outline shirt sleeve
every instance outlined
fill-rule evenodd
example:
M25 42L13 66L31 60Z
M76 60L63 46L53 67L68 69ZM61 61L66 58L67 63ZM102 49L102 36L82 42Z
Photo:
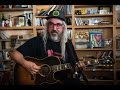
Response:
M18 51L24 55L22 56L32 56L33 55L33 51L34 45L33 46L34 41L33 43L34 38L31 39L27 41L19 47L16 49Z

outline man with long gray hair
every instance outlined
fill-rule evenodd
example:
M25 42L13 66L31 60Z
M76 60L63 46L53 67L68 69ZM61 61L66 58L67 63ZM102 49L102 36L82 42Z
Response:
M46 19L48 19L47 20L44 32L39 36L34 37L26 42L15 50L13 50L9 52L12 61L13 59L16 63L15 68L15 84L42 85L44 86L49 85L61 84L62 85L77 85L81 84L79 78L76 78L76 68L75 70L76 63L79 68L83 68L85 67L84 63L80 62L74 49L74 47L71 41L71 40L68 39L67 33L67 29L65 17L63 12L58 10L55 10L51 11Z

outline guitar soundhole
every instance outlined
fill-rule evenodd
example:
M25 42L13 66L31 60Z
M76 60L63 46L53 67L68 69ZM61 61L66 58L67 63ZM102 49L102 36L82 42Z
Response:
M50 71L50 66L46 65L42 65L40 71L39 69L39 74L43 77L45 77L49 75L51 70Z

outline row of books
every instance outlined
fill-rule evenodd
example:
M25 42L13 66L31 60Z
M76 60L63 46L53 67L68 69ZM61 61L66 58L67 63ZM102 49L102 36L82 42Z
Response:
M45 25L47 20L44 18L36 18L35 21L35 25L38 26L44 26Z
M107 21L104 17L104 19L100 18L75 18L75 22L76 26L83 25L100 25L105 24L103 25L110 24L112 23L112 22L108 20Z
M80 8L80 9L75 11L75 14L78 15L83 15L96 14L107 14L111 13L111 7L107 6L109 7L105 6L107 7L103 6L99 6L101 7L96 7L84 8ZM104 12L103 13L103 11L104 11Z

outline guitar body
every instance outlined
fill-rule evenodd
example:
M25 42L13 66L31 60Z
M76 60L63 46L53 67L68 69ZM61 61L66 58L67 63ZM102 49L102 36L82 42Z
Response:
M39 60L41 59L38 59L30 57L25 57L26 60L36 63L38 66L41 66L41 68L38 73L34 76L31 75L25 68L20 65L16 64L15 68L14 73L15 84L22 85L39 85L47 83L48 84L54 84L60 81L61 80L56 80L54 76L56 72L64 69L70 69L72 68L68 65L65 65L64 68L62 64L62 67L60 67L61 63L59 59L58 58L54 56L49 56L51 57L46 57L46 58ZM66 67L69 66L68 68Z

